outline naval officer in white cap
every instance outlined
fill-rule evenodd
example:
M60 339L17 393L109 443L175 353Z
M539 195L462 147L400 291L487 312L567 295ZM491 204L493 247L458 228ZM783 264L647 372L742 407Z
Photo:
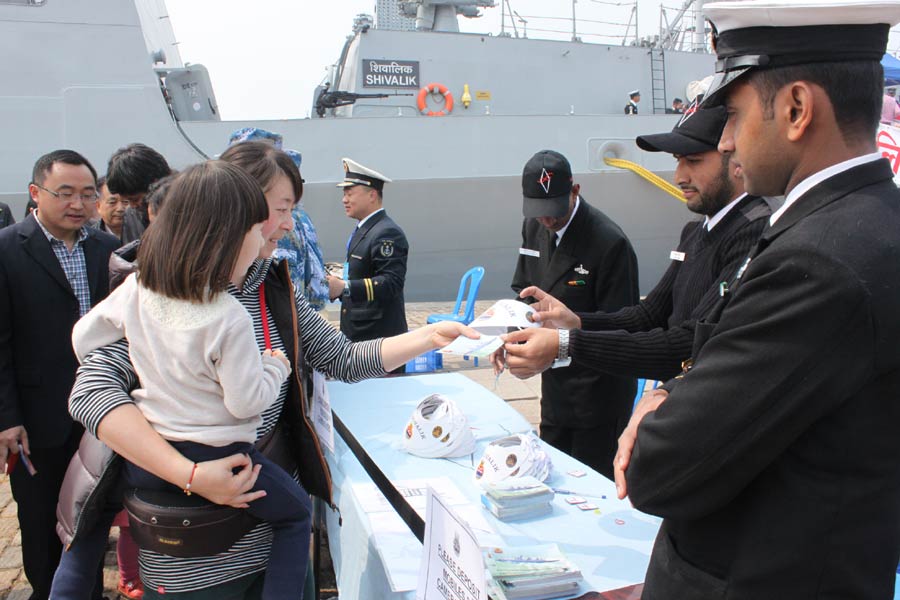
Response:
M616 460L617 484L639 510L664 517L646 576L643 600L817 598L840 599L892 599L900 546L900 197L889 162L876 151L875 137L880 116L883 75L881 65L890 27L900 21L898 0L795 0L779 2L750 1L711 3L704 8L715 29L718 72L704 105L724 104L729 117L718 146L739 167L748 194L786 197L783 206L772 214L759 242L734 277L721 285L721 301L696 329L692 368L658 392L644 396L622 438Z
M337 186L343 188L343 204L347 216L358 221L348 241L343 277L328 276L331 299L340 298L342 303L341 318L341 331L353 342L405 333L408 329L405 315L404 288L409 246L404 232L387 214L383 207L382 189L391 179L348 158L343 158L344 178Z
M638 115L638 104L640 101L640 91L636 89L629 93L629 102L625 105L624 110L625 115Z

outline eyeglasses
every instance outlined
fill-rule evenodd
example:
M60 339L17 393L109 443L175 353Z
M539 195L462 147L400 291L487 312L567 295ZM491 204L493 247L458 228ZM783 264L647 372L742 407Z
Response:
M92 202L97 200L99 196L96 191L89 193L76 194L73 192L63 191L65 192L55 192L35 183L31 183L36 187L63 201L70 202L74 200L77 196L80 201L85 202Z

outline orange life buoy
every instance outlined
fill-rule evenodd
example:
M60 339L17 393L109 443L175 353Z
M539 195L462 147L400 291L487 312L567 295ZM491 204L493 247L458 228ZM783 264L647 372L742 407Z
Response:
M448 91L447 87L442 84L431 83L420 89L417 101L417 106L421 113L427 116L444 116L452 112L454 102L452 94ZM428 110L426 99L429 93L438 93L443 96L445 105L444 109L437 111Z

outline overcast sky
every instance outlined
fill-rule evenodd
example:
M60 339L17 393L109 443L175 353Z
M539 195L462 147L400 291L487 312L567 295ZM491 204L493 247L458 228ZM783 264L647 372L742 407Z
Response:
M250 2L235 0L165 0L183 61L204 64L209 70L221 113L224 119L250 119L295 118L308 116L315 86L324 78L326 66L337 61L346 36L351 32L354 15L361 13L374 14L375 0L257 0ZM627 0L577 0L576 11L579 20L578 33L586 42L621 43L621 39L590 34L623 35L634 2ZM527 21L528 38L571 39L572 0L510 0L511 8ZM496 34L500 32L501 13L498 7L484 9L484 17L477 19L459 18L462 31ZM659 0L641 0L638 15L639 34L643 36L658 33L660 20ZM665 5L680 5L680 0L666 0ZM622 23L617 27L606 22Z

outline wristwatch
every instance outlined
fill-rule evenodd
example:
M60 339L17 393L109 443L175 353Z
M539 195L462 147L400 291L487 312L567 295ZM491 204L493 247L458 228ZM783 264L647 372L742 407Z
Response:
M344 281L344 289L342 290L341 297L345 298L350 296L350 286L349 281L345 280Z
M565 329L557 329L558 335L558 344L559 348L557 357L550 366L554 369L557 368L568 367L571 363L571 358L569 355L569 330Z

